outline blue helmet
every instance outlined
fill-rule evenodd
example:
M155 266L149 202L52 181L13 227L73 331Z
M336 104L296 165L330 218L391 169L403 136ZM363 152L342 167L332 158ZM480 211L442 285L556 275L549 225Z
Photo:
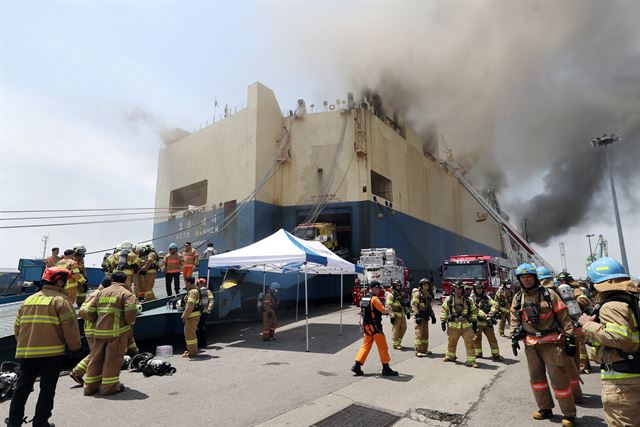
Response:
M176 243L170 243L169 248L170 249L177 249L178 247Z
M553 278L553 275L549 269L543 266L541 266L537 268L537 273L538 277L540 280Z
M517 267L515 274L517 277L523 275L530 274L536 276L538 275L536 268L533 264L528 263L524 263Z
M607 257L596 259L589 267L588 272L588 276L594 284L618 278L622 278L629 279L629 275L625 270L623 265L615 259Z
M280 284L276 282L272 282L270 285L269 289L272 290L278 290L280 288Z

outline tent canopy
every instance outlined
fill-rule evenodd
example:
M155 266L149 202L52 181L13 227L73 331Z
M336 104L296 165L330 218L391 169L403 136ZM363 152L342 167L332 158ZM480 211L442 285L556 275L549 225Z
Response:
M250 245L236 250L215 255L210 257L208 263L209 268L229 268L247 270L263 271L275 273L285 273L306 272L310 274L356 274L362 272L362 268L347 261L336 255L319 242L302 240L284 230L280 229L272 235Z

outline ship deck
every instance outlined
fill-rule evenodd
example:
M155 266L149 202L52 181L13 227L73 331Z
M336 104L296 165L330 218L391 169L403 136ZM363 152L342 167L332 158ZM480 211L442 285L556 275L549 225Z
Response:
M209 345L199 358L191 361L176 356L165 359L178 369L174 376L146 378L140 373L122 372L121 379L127 388L123 393L109 397L83 397L81 388L64 375L58 383L54 413L51 421L66 426L111 426L121 423L131 426L219 425L230 426L334 426L351 425L343 418L334 422L321 421L346 408L346 417L354 420L354 412L363 407L369 417L377 415L367 426L390 425L378 422L390 417L395 426L413 427L426 426L488 426L517 424L524 427L540 427L530 414L536 408L529 386L526 362L522 353L512 356L509 338L498 338L505 359L504 364L481 358L479 370L468 368L459 363L442 363L441 359L446 350L446 336L437 325L430 325L430 348L435 355L423 359L415 358L412 350L413 320L410 320L402 351L391 350L392 366L401 373L397 378L379 376L380 365L376 349L372 350L364 367L365 377L353 377L349 370L361 341L357 308L345 309L342 337L338 333L340 315L335 306L312 307L310 322L310 353L305 352L304 318L296 322L292 313L281 313L276 342L263 342L260 338L261 325L259 321L230 322L208 327ZM583 375L585 403L578 406L578 419L581 426L605 426L601 407L599 374ZM183 349L182 342L162 339L155 344L174 344L174 354L180 354ZM32 395L27 406L27 416L32 417L36 398ZM464 345L458 344L458 356L464 360ZM105 414L118 414L118 422ZM384 327L389 328L389 321L384 319ZM0 412L9 404L2 402ZM485 342L485 355L490 352Z

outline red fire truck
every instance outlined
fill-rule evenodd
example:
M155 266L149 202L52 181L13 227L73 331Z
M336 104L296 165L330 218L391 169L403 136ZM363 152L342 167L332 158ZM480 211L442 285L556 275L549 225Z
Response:
M409 273L402 260L395 255L395 250L388 248L372 248L370 249L362 249L360 258L358 264L362 266L364 270L363 274L359 274L353 286L352 296L354 305L359 305L361 299L367 292L368 286L371 281L378 281L382 287L378 296L384 304L384 299L385 291L389 289L392 280L400 280L403 285L403 292L407 297L409 294Z
M442 275L442 288L443 292L442 299L451 294L452 287L452 282L461 281L466 285L471 285L476 281L480 281L484 284L485 291L492 294L499 287L503 280L511 277L512 273L512 269L507 260L502 258L476 254L471 255L455 255L444 261L441 267Z

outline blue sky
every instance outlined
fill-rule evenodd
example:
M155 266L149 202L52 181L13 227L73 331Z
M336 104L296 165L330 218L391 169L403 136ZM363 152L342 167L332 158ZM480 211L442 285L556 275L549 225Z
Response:
M422 40L421 32L430 22L440 35L448 28L442 21L450 12L434 3L415 7L426 17L398 26L415 12L410 8L398 8L390 3L319 3L125 2L0 2L1 79L0 170L0 210L22 209L154 206L157 152L162 144L151 124L130 119L133 111L146 111L166 126L190 129L211 117L214 95L220 104L239 105L245 101L247 84L259 80L274 90L282 108L292 108L299 97L310 103L345 97L346 92L377 70L367 68L376 61L392 61L399 45L406 45L409 57L419 56L426 43L446 43L441 40ZM0 230L0 267L15 267L18 258L41 254L40 236L49 231L52 244L65 248L80 240L92 250L108 247L126 238L134 241L149 238L152 230L151 221L113 225L105 233L105 225L48 229ZM615 231L610 220L575 229L550 244L542 253L558 266L557 241L566 241L571 270L583 268L585 233L604 233L609 239L612 255L618 256ZM635 271L640 271L640 229L632 216L623 217L630 261ZM516 179L505 196L534 191L534 183ZM535 177L542 177L542 171L530 171Z

